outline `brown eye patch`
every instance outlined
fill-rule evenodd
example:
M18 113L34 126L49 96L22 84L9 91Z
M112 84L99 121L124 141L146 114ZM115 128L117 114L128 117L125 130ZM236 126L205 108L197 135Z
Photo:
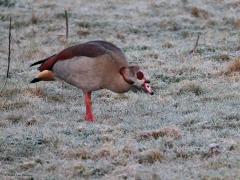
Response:
M144 74L140 71L138 71L137 74L137 79L142 80L144 78Z

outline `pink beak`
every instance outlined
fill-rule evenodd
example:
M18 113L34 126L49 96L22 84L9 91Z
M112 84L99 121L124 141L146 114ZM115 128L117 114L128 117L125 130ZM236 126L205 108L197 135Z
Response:
M144 82L144 84L142 85L146 93L147 93L151 95L155 94L154 93L149 83L148 82Z

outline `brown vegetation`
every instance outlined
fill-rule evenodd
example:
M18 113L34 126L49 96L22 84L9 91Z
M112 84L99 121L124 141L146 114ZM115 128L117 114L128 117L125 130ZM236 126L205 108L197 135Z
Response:
M229 65L227 73L228 72L230 73L235 72L240 72L240 59L238 59L236 60Z
M192 7L191 10L191 14L195 17L203 19L206 19L204 20L208 19L214 15L205 10L198 7Z
M26 0L0 1L0 30L1 36L0 59L0 179L16 179L16 175L28 175L26 179L170 179L239 179L240 144L239 137L240 116L239 109L240 70L239 21L239 2L235 0L203 0L191 0L148 1L140 0L122 1L116 0L110 1L74 0L66 5L62 0L56 1L37 0L26 4ZM28 84L38 70L28 67L31 63L75 44L96 39L110 41L123 49L131 65L140 64L149 74L156 94L150 97L139 91L127 93L120 95L104 90L94 93L94 108L99 115L96 122L91 124L84 122L83 115L85 110L83 94L74 87L57 81L53 83L43 82L36 85ZM8 31L10 14L13 19L10 77L5 84L8 59ZM69 34L67 42L65 35L65 21L64 8L69 11ZM195 47L198 34L202 34L196 49ZM195 53L188 54L193 49Z
M151 138L158 139L160 137L166 137L176 139L178 139L182 137L180 130L174 127L165 127L167 128L163 128L157 131L153 131L141 132L137 137L141 139L147 139Z
M140 164L145 163L151 163L151 164L155 162L159 161L161 162L164 158L163 153L160 151L156 149L152 149L144 151L140 153L139 153L137 157L138 157L138 161Z

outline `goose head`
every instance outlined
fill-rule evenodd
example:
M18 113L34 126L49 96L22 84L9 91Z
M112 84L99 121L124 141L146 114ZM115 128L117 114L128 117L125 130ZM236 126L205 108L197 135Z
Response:
M139 66L130 66L126 67L121 67L119 71L123 78L127 83L132 85L133 86L137 86L135 87L141 88L148 94L153 95L154 93L151 87L149 77Z

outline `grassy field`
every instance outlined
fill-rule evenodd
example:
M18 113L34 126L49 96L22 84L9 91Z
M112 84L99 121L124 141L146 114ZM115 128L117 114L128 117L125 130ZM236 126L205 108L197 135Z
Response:
M230 66L240 58L240 4L238 0L129 0L61 0L57 1L37 0L0 0L0 120L0 179L15 179L16 177L26 179L133 179L141 180L150 179L196 179L209 180L227 179L231 180L240 179L240 73L234 70L240 69L239 63ZM41 82L37 84L28 84L37 72L36 68L29 68L30 64L55 53L70 45L95 39L107 40L122 48L128 57L130 64L139 64L150 74L155 96L150 96L141 92L130 92L123 94L116 94L106 90L93 92L93 106L97 121L91 124L84 121L85 106L82 91L62 82ZM9 16L13 18L12 41L12 51L10 73L11 78L6 82ZM65 40L65 26L64 9L69 13L69 39ZM199 34L199 42L195 52L189 55Z

